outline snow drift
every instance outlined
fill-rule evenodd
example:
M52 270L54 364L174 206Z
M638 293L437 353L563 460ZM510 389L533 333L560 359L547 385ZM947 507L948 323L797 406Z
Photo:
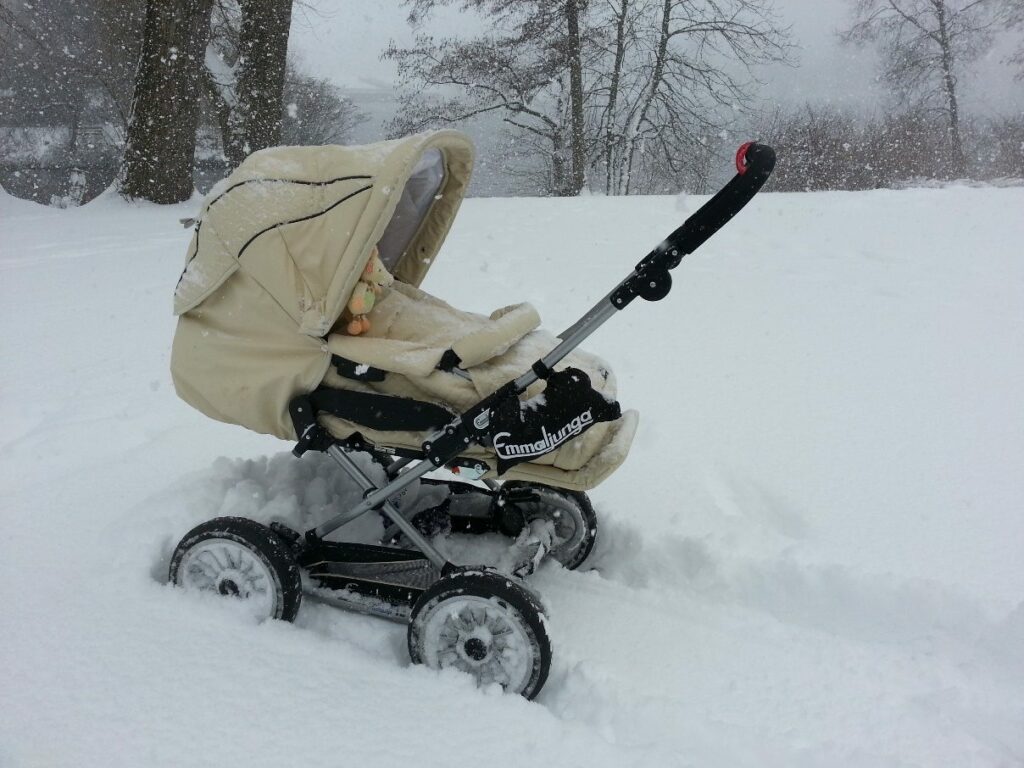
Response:
M624 312L587 343L616 367L622 404L642 411L642 426L629 462L592 495L604 527L588 574L545 568L536 578L550 608L555 666L538 703L474 689L463 676L408 667L402 627L308 603L295 625L253 624L229 605L183 593L161 583L170 546L193 524L220 513L314 521L345 501L346 489L321 455L292 460L282 442L207 420L177 400L169 383L170 297L189 235L176 221L193 207L130 206L106 196L78 210L49 210L0 194L0 418L0 523L0 599L4 608L0 663L0 766L365 765L484 763L489 765L636 766L1007 765L1024 762L1024 564L1021 559L1024 446L1024 189L946 189L759 196L744 213L675 271L676 288L666 301ZM687 198L582 198L567 200L468 200L425 287L475 312L520 299L535 304L548 327L562 327L593 302L701 201ZM351 535L372 536L374 521L361 520Z

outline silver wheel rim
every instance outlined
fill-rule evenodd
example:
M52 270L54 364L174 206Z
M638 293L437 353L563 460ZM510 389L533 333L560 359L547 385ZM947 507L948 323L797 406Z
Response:
M535 645L517 611L499 603L497 598L463 595L443 600L433 607L423 623L419 641L424 663L433 668L455 668L473 675L481 686L497 683L507 690L519 693L523 691L533 675L536 653Z
M249 547L235 540L224 538L209 538L189 548L182 558L178 568L178 583L185 588L237 598L244 602L254 616L261 618L277 618L279 606L277 580L269 565Z
M548 551L548 555L563 564L570 562L577 553L584 542L587 524L580 509L574 502L559 495L535 489L539 497L537 501L522 503L524 518L528 524L536 520L550 521L554 527L553 543Z

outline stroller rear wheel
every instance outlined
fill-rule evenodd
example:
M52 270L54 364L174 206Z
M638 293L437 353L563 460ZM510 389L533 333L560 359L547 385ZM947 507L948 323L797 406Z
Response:
M550 642L545 629L545 618L539 602L526 590L504 575L489 571L463 571L442 578L424 592L413 607L408 633L408 645L411 660L436 669L455 668L470 674L482 685L497 683L507 691L532 699L538 694L547 678L551 659Z
M595 546L598 527L596 514L587 495L583 492L571 491L525 481L509 481L502 486L508 500L514 503L526 524L538 519L551 521L554 526L554 543L547 554L570 570L580 568Z
M270 528L249 519L223 516L201 524L185 535L176 548L170 563L169 581L185 588L241 599L258 619L294 620L301 602L301 578L299 568L287 546Z

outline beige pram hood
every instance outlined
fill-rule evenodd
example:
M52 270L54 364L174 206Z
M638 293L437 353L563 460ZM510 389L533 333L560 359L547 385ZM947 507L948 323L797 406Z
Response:
M181 315L201 303L238 269L255 276L280 277L280 264L291 262L293 281L266 280L261 283L305 334L323 337L338 319L373 246L381 240L382 259L400 281L419 286L444 240L464 196L472 170L473 148L466 136L454 131L440 131L364 146L279 147L254 153L208 195L197 223L186 266L175 293L175 313ZM407 184L412 176L423 176L426 184L437 181L427 211L415 210L421 203ZM422 214L422 222L416 231L407 231L408 225L417 223ZM386 253L389 244L398 252Z
M473 164L473 144L459 131L439 131L363 146L276 147L252 154L205 198L174 298L174 311L180 317L172 353L172 373L179 396L210 417L288 439L295 438L286 405L295 393L313 390L323 379L331 358L324 339L338 321L374 245L379 244L382 259L399 280L418 287L445 238L465 194Z

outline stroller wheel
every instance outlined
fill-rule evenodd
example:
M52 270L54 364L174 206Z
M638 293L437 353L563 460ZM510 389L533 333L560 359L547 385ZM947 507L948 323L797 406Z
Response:
M526 524L538 519L551 521L554 525L554 545L548 550L548 555L570 570L580 568L595 546L598 528L597 516L586 493L561 489L525 481L509 481L502 486L511 502L515 504Z
M299 568L287 546L270 528L249 519L234 517L224 517L211 520L192 529L179 543L172 557L169 570L169 581L182 587L241 599L257 618L293 621L298 611L301 599L301 578Z
M413 607L408 633L408 646L412 660L436 669L455 668L473 675L481 686L497 682L507 691L532 699L539 693L547 677L551 659L550 642L545 629L543 609L532 595L506 576L488 571L463 571L442 578L424 592Z

